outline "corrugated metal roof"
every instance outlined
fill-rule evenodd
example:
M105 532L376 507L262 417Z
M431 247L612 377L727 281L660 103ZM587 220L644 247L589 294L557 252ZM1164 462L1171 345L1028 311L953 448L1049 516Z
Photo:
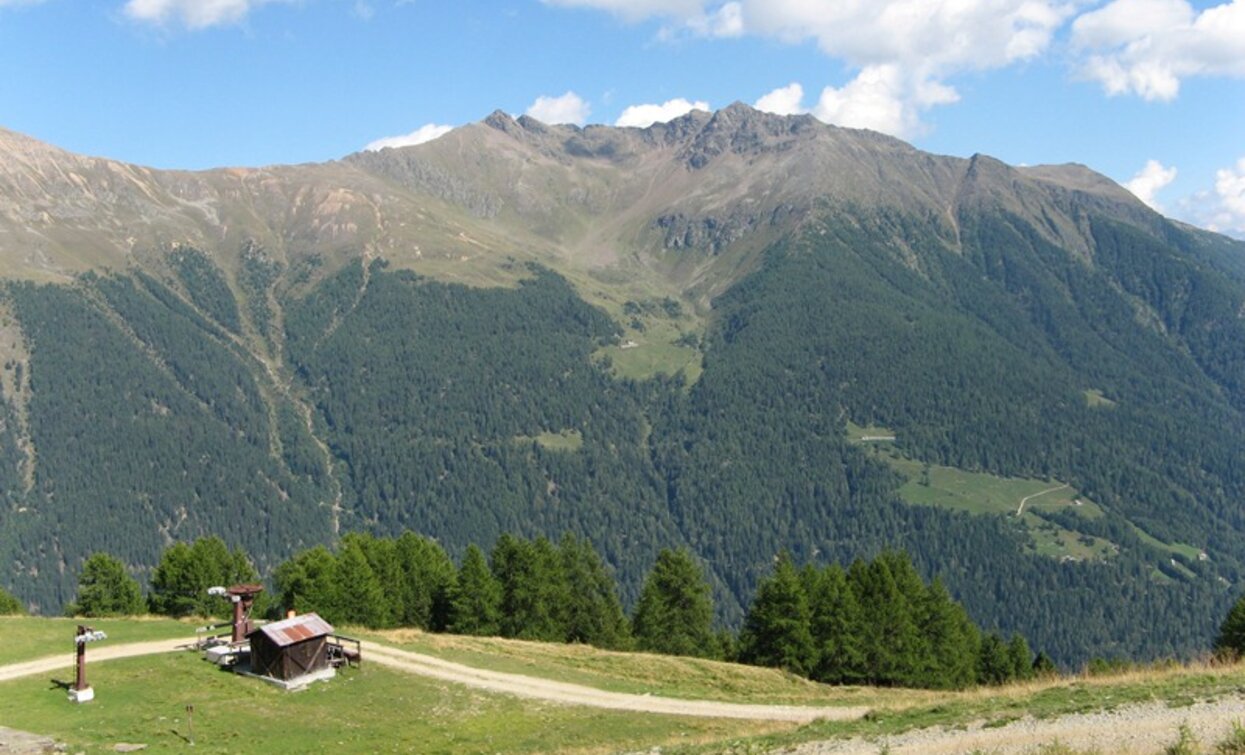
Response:
M284 647L313 638L333 634L335 629L315 613L309 613L280 621L263 625L250 634L262 633L277 646Z

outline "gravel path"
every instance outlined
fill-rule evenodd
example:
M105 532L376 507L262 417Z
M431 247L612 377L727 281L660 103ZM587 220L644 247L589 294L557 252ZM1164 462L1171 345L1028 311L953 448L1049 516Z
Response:
M397 649L366 641L363 645L365 662L376 663L407 672L490 691L553 702L635 712L704 717L778 721L805 723L818 719L837 720L852 720L862 717L869 709L864 707L820 707L740 704L699 700L690 700L604 691L595 688L521 675L489 671L446 661L435 657Z
M170 652L184 649L194 640L176 639L114 645L98 645L90 647L87 652L88 670L90 665L101 661ZM46 657L20 663L0 666L0 682L33 675L69 670L71 678L76 658L71 650L67 650L64 654Z
M981 728L980 723L965 730L946 730L940 727L909 732L871 742L860 739L809 743L782 752L798 755L875 755L885 748L895 755L948 755L978 751L992 754L1033 753L1055 742L1075 750L1090 750L1108 755L1119 753L1158 754L1178 739L1180 726L1187 725L1207 753L1231 732L1233 722L1245 723L1245 695L1237 695L1174 709L1158 702L1122 707L1114 711L1068 715L1046 720L1025 718L997 728Z

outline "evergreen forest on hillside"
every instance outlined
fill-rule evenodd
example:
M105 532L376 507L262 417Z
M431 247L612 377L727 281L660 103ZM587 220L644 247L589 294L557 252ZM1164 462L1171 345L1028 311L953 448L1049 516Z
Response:
M787 553L777 556L771 573L761 581L740 633L713 630L712 595L701 564L688 550L661 550L644 580L641 595L630 617L625 616L612 573L589 542L566 533L556 544L543 537L528 540L503 533L487 558L476 544L469 545L458 567L435 541L408 531L393 539L350 533L335 553L320 546L300 552L274 570L275 595L261 594L252 613L276 618L288 612L315 613L335 624L376 628L411 627L426 631L592 645L600 648L721 659L786 670L824 683L957 689L983 684L1000 684L1055 672L1051 660L1040 652L1035 658L1023 637L983 634L937 579L926 584L903 553L885 552L870 562L856 560L850 567L806 565L798 571ZM70 612L92 617L133 615L144 610L173 617L226 615L232 610L224 598L211 595L210 588L258 578L248 556L238 548L230 551L218 537L171 545L160 557L145 604L138 585L119 560L105 553L92 554L84 567Z
M703 562L719 628L742 629L739 652L770 662L781 657L748 641L750 612L782 552L823 576L798 575L805 598L839 579L832 570L900 548L925 580L935 575L987 636L1020 633L1062 664L1078 664L1091 656L1144 658L1187 654L1210 646L1223 605L1245 576L1245 319L1245 270L1172 225L1156 235L1090 216L1098 258L1089 266L1007 213L960 214L960 250L950 251L932 220L860 211L847 223L828 218L771 247L755 270L715 300L702 343L704 372L690 386L682 375L620 380L595 355L621 338L620 326L553 271L533 267L515 288L474 288L434 281L378 262L287 271L248 247L235 274L186 247L169 254L164 273L89 275L70 285L7 284L0 303L22 334L30 359L4 365L6 385L29 385L28 398L0 400L0 553L12 566L2 586L46 613L74 600L77 577L91 552L108 549L142 582L159 586L156 565L170 543L213 534L253 555L259 574L287 580L291 562L349 556L365 537L421 531L462 566L508 543L570 534L616 576L618 607L629 614L644 603L645 574L665 549L686 549ZM900 472L847 436L847 422L891 428L901 458L986 474L1067 482L1105 513L1096 518L1068 509L1038 513L1049 526L1115 546L1108 557L1071 561L1039 554L1016 518L905 504ZM449 609L431 597L390 620L417 624ZM817 658L802 651L780 662L816 674ZM28 479L26 439L38 460Z

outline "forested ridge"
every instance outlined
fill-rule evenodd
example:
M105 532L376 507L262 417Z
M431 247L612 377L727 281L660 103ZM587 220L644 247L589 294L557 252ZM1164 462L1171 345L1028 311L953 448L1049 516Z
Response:
M409 529L430 535L457 561L473 542L491 550L502 535L584 538L617 575L620 603L628 612L642 600L643 575L664 548L688 548L705 562L719 626L746 627L747 607L781 551L800 563L845 565L899 547L924 577L941 574L947 589L985 629L1020 633L1063 664L1098 656L1156 657L1208 647L1225 597L1238 589L1245 560L1245 396L1245 273L1230 252L1170 225L1158 236L1108 218L1087 217L1096 255L1091 262L1058 247L1025 220L1002 211L960 211L957 248L932 219L870 210L825 208L819 220L768 248L754 271L714 300L703 339L704 371L690 387L681 376L620 380L595 354L620 340L621 328L554 271L533 267L515 288L475 288L442 283L376 262L294 275L249 246L235 274L185 246L169 252L162 271L85 276L71 286L7 284L0 295L6 319L29 353L2 366L31 389L0 402L0 548L11 568L3 586L45 612L67 603L85 556L106 548L146 581L167 543L213 533L253 554L264 575L293 554L353 531L392 536ZM900 474L847 437L847 420L892 428L902 457L976 472L1068 482L1104 510L1100 519L1068 510L1041 514L1070 532L1103 538L1119 548L1110 558L1076 563L1039 555L1015 519L903 503ZM33 487L25 483L24 426L34 455ZM1206 559L1166 551L1164 543L1191 543Z

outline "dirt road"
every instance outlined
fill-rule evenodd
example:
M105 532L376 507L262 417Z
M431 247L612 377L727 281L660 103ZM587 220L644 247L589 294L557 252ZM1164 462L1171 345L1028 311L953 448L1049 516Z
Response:
M192 643L194 639L176 639L114 645L104 645L92 646L88 652L88 660L90 664L108 660L177 651ZM0 682L27 676L70 670L68 677L71 682L72 672L75 662L72 652L67 652L58 655L45 657L21 663L0 666Z
M603 691L589 687L520 675L483 670L370 642L363 642L364 663L373 663L404 672L477 688L485 691L566 704L636 712L704 717L780 721L803 723L818 719L849 720L863 716L869 709L861 707L818 708L794 706L737 704L712 701L689 700ZM174 651L186 646L189 640L165 640L152 642L93 647L90 652L90 663ZM0 681L33 675L67 671L73 667L73 656L66 654L0 667Z
M1025 497L1020 502L1015 516L1019 516L1023 513L1024 505L1030 500L1054 492L1068 488L1069 484L1062 484Z
M860 739L808 743L786 752L792 755L872 755L884 751L898 755L947 755L976 752L1004 755L1040 752L1042 747L1056 743L1074 751L1089 751L1111 755L1119 753L1153 755L1178 741L1180 726L1187 726L1205 752L1212 752L1217 744L1230 734L1233 722L1245 723L1245 695L1239 694L1213 701L1173 708L1159 702L1122 707L1114 711L1067 715L1047 720L1024 718L1000 727L982 728L979 724L964 730L924 729L871 741Z
M862 707L847 707L819 708L794 706L739 704L699 700L690 700L604 691L590 687L521 675L489 671L450 662L431 656L401 650L369 642L363 644L365 662L375 663L403 671L494 692L506 693L528 698L561 703L636 712L705 717L779 721L803 723L818 719L851 720L862 717L869 709Z

